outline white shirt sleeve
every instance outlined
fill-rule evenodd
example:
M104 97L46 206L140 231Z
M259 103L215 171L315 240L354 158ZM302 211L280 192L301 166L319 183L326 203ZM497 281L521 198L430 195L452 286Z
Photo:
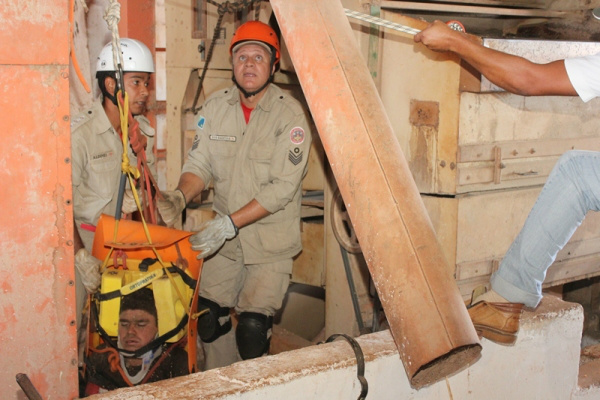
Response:
M600 53L597 54L583 57L573 58L568 58L564 60L566 71L573 86L581 99L586 102L596 97L600 97Z

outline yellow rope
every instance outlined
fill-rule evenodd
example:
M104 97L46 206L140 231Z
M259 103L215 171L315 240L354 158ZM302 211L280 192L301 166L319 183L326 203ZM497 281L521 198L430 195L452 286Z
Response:
M122 135L121 134L122 140L123 149L122 158L122 166L121 164L122 173L126 174L130 177L132 176L136 179L140 178L140 173L137 167L131 165L128 155L129 142L128 127L129 106L128 95L127 91L121 90L120 93L124 94L123 99L123 105L121 106L120 102L118 102L119 106L121 129ZM136 185L132 185L132 189L134 189Z
M151 236L144 217L139 197L136 190L134 179L140 178L140 171L134 166L130 165L128 154L129 143L128 126L129 106L128 95L124 87L120 87L120 92L123 93L123 106L118 100L117 103L119 108L122 137L123 152L122 157L122 173L127 175L137 207L140 212L142 223L147 240L163 269L166 273L189 317L191 311L173 278L152 242ZM117 74L117 84L120 85L122 81L121 73L122 59L118 29L118 23L120 19L120 4L115 0L111 0L104 17L112 34L113 61ZM119 223L119 219L116 219L113 237L113 242L116 242ZM108 263L109 257L114 249L112 246L104 262L103 270Z
M189 304L187 304L172 275L168 270L167 267L153 244L150 232L145 219L143 215L140 200L135 187L134 179L139 178L140 174L138 168L130 164L127 150L129 147L128 122L129 110L128 93L124 92L123 106L118 102L119 105L122 137L123 152L122 157L122 172L127 175L132 192L137 206L140 211L141 220L145 235L149 244L155 254L157 259L168 277L189 317L190 314ZM117 219L115 222L114 242L116 243L118 226L119 221Z

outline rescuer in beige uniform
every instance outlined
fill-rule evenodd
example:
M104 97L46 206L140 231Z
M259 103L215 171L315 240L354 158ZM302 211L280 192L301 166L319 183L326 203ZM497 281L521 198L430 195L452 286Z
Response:
M162 192L166 199L158 202L158 209L166 224L172 224L184 209L187 201L196 198L212 181L214 188L213 208L218 214L216 218L203 224L198 232L190 238L193 250L199 250L205 260L200 283L199 311L209 310L198 319L198 332L204 344L205 369L226 366L240 359L250 359L266 354L269 349L273 315L282 305L292 270L292 257L301 251L300 221L301 183L306 173L311 139L305 112L298 102L271 83L280 56L279 41L272 28L260 22L252 21L241 25L232 38L231 49L235 86L215 93L205 102L198 115L195 139L176 191ZM235 335L230 318L230 307L234 307L239 317Z
M71 125L72 137L72 179L75 229L84 247L77 250L75 260L77 285L76 289L77 317L79 323L87 289L91 294L100 286L99 260L91 255L95 226L102 213L114 216L116 211L119 182L122 174L121 165L123 149L121 134L120 116L116 98L117 84L111 42L101 50L98 59L96 76L103 96L88 109L73 117ZM146 142L146 156L149 166L154 164L153 148L154 131L144 113L149 94L147 86L154 66L151 52L144 44L136 40L123 38L120 42L123 59L123 79L125 90L129 97L129 109L139 124L141 134ZM129 188L124 197L122 210L126 215L137 209ZM131 145L128 154L131 166L136 166L137 159Z

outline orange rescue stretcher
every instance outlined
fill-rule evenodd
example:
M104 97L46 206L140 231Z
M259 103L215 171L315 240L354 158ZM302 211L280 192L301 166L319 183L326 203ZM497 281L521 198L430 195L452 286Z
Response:
M192 250L188 238L194 233L130 220L116 221L114 217L102 215L97 224L92 253L97 258L104 261L100 291L89 296L90 314L88 323L86 355L105 344L116 349L121 297L145 287L153 290L158 317L158 338L151 343L181 343L187 351L189 372L196 372L197 305L199 282L203 261L196 258L199 253Z

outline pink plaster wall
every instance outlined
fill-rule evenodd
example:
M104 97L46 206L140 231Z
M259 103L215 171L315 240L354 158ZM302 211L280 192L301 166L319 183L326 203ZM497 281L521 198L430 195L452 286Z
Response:
M73 252L73 232L71 194L69 91L69 25L68 20L69 0L6 0L0 9L0 134L2 152L0 156L0 323L0 386L3 399L25 399L16 380L17 373L26 373L44 399L71 399L77 397L77 365L75 320Z

